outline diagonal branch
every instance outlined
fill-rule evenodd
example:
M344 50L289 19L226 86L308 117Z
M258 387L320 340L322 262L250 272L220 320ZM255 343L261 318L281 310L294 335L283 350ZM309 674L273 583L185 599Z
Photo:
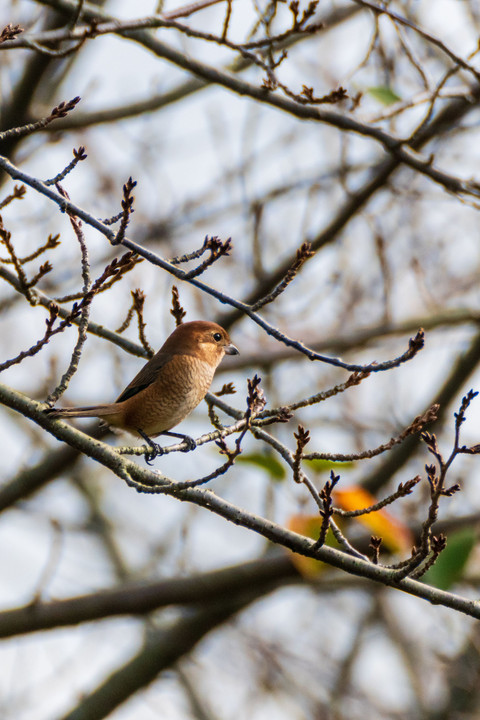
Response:
M144 248L128 238L124 238L121 244L129 249L134 253L144 258L154 265L162 268L178 279L188 282L213 297L239 310L261 327L268 334L288 346L303 354L311 360L319 361L354 372L377 372L389 370L412 359L423 348L424 340L423 329L419 330L414 338L410 339L408 348L404 353L394 359L380 363L374 362L364 365L346 363L339 359L325 356L315 352L302 343L287 336L254 312L249 305L234 299L199 280L193 277L189 277L189 273L182 270L153 252ZM12 178L20 180L55 202L63 211L77 216L95 228L112 242L116 240L117 234L109 227L80 207L55 192L43 182L22 171L11 163L7 158L0 156L0 165Z
M273 93L213 67L207 65L162 42L148 30L120 30L120 35L140 44L158 56L204 80L219 85L240 95L249 97L259 102L269 105L303 120L319 122L375 140L402 163L427 176L451 192L461 194L469 194L480 198L480 190L474 184L454 177L434 167L431 158L422 158L411 148L403 146L404 140L395 137L378 128L362 123L347 115L321 109L315 106L309 106ZM111 16L86 2L81 16L86 20L116 20ZM72 14L76 9L76 4L70 0L39 0L40 2Z
M397 570L378 565L327 546L316 548L315 541L291 531L267 519L240 508L208 490L197 488L176 489L174 484L165 476L120 457L114 450L60 421L49 419L43 412L44 405L36 402L26 396L0 384L0 403L28 417L58 438L67 442L109 468L131 486L133 478L137 490L142 486L144 492L155 492L155 487L180 500L190 502L207 509L235 524L256 532L262 536L295 552L321 561L355 575L395 588L433 603L448 607L480 620L480 604L473 600L429 586L409 578L399 578Z

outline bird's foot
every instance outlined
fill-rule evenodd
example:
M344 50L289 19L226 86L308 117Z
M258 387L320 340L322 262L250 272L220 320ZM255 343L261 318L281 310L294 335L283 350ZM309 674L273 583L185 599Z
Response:
M146 441L148 446L145 451L145 460L148 465L151 465L154 460L158 457L164 454L163 448L152 440L148 435L140 430L138 432L142 438Z
M196 441L191 437L187 435L182 434L169 431L164 431L162 434L169 437L179 438L182 442L186 444L187 447L182 449L182 452L188 452L194 450L197 446Z
M145 453L145 460L148 465L151 465L156 458L164 454L164 451L162 447L156 443L152 443L149 450L147 449Z
M182 452L188 452L196 449L197 445L196 441L191 437L186 435L183 438L183 440L187 446L186 448L182 449Z

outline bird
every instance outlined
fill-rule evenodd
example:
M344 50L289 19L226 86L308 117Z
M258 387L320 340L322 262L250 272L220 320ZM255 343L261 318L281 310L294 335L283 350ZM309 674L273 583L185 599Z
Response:
M82 407L64 408L48 408L44 412L53 418L98 417L106 425L122 429L145 440L151 450L144 455L148 464L165 451L152 438L161 435L181 438L187 445L184 452L195 449L196 445L194 438L170 431L189 415L205 396L210 386L217 368L224 356L240 354L238 348L233 345L227 332L217 323L199 320L183 323L177 326L160 349L143 367L113 403Z

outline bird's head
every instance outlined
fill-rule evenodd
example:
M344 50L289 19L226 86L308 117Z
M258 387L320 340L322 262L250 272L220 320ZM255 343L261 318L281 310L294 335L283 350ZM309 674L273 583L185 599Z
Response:
M227 332L216 323L204 321L194 321L180 324L167 340L161 351L176 354L192 355L216 367L220 362L225 354L234 355L239 353L238 349L233 345Z

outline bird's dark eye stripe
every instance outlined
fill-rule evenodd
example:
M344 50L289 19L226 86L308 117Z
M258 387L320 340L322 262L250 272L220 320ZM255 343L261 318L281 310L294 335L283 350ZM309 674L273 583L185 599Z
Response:
M213 337L216 342L220 341L222 337L220 333L219 334L218 332L213 334Z

